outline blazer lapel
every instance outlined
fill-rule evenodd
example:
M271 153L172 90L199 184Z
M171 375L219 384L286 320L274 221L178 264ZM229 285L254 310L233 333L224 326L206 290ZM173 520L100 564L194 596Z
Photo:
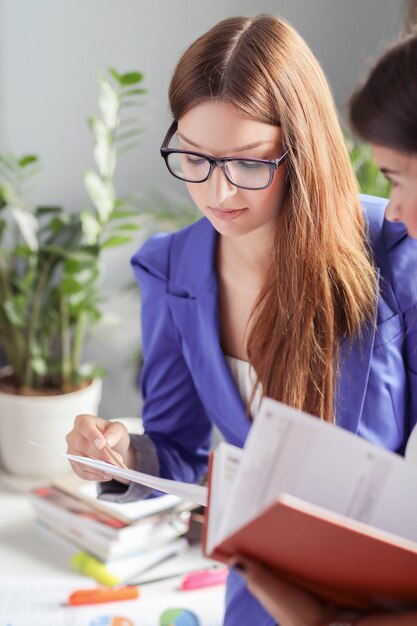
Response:
M220 332L217 279L215 269L215 258L217 234L207 219L203 219L193 227L198 229L192 238L179 243L178 248L173 248L170 266L175 268L169 286L168 301L175 325L181 336L184 354L199 395L208 413L227 441L235 445L242 446L250 429L250 421L246 415L246 411L232 375L225 359L220 343Z

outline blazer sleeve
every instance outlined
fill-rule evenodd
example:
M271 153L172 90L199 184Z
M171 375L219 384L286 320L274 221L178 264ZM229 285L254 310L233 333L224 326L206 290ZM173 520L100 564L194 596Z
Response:
M173 321L167 296L170 271L172 242L175 234L155 236L146 242L132 260L133 269L141 291L141 310L143 365L141 375L141 388L143 399L143 407L142 416L145 434L154 444L159 462L159 473L161 477L190 482L198 482L206 472L211 441L212 426L195 388L191 374L183 355L181 339Z
M403 352L408 380L408 396L407 400L409 421L409 433L417 423L417 241L405 235L398 239L398 233L403 226L399 224L392 224L385 222L385 241L388 257L391 284L402 319L404 330L404 337ZM396 238L395 245L391 242Z

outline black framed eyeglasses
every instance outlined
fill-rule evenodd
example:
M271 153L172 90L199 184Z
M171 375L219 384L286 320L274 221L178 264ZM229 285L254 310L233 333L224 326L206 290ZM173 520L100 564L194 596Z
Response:
M251 190L259 190L267 188L271 185L276 169L285 161L288 151L273 161L264 159L227 157L216 158L202 153L168 147L171 140L177 130L177 124L175 120L168 130L161 147L160 151L170 173L175 177L186 182L195 183L201 183L207 181L215 167L219 166L230 183L239 188Z

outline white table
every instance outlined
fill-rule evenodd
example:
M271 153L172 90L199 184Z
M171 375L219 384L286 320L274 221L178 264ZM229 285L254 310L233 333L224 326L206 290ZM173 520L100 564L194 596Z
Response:
M127 626L159 626L159 616L166 607L183 607L194 611L199 617L201 626L219 626L222 622L224 595L224 586L189 592L177 592L178 578L144 586L140 600L121 603L109 603L81 609L70 609L72 614L58 612L55 616L35 615L41 608L36 604L47 601L45 597L41 598L42 593L35 592L37 585L48 597L49 606L58 593L64 593L66 587L95 585L95 581L77 576L70 564L70 554L67 549L41 536L34 526L34 515L27 495L15 492L3 483L0 479L0 626L29 626L27 622L19 621L18 612L23 610L25 601L31 608L30 626L94 626L96 615L111 615L117 610L131 620L125 622ZM148 577L162 575L199 567L206 567L214 564L201 555L199 548L193 548L188 552L154 568ZM17 605L15 614L2 615L2 593L4 602L6 591L9 595L18 582L29 592L22 594L21 604Z

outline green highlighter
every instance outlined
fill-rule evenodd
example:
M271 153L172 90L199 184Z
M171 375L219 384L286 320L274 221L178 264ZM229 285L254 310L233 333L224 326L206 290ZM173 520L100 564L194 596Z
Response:
M120 584L120 579L109 572L109 571L104 563L92 556L82 551L80 551L72 556L71 561L72 566L78 571L90 577L95 579L98 583L109 587Z

